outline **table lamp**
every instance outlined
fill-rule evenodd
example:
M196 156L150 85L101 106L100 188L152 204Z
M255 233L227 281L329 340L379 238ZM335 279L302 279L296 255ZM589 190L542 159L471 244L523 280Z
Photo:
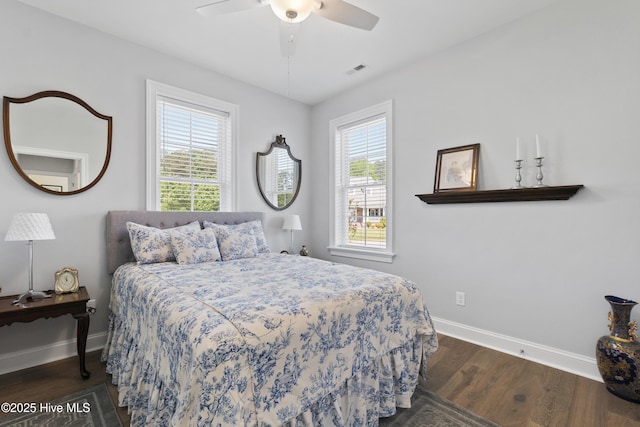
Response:
M47 214L41 213L15 213L4 240L7 241L26 241L29 248L29 290L21 295L17 299L13 301L13 304L20 304L25 302L30 299L47 298L51 297L51 295L38 291L33 291L33 246L35 240L49 240L56 239Z
M301 221L299 215L290 215L285 217L282 228L284 230L290 230L291 236L290 253L294 254L293 245L293 230L302 230Z

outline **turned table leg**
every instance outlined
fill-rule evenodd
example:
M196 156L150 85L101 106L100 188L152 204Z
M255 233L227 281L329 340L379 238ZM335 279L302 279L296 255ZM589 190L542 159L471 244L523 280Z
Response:
M80 369L80 373L83 379L88 379L90 376L90 372L86 370L85 361L86 348L86 344L90 321L88 313L79 313L72 316L77 320L77 350L79 358Z

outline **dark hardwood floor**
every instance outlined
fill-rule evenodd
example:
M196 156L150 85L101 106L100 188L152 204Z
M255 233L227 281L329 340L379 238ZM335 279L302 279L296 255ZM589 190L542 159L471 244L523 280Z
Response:
M452 338L440 336L440 348L429 360L429 378L422 384L429 390L505 427L513 426L604 427L640 427L640 405L628 402L611 395L601 383ZM48 402L102 382L107 383L113 400L117 403L117 392L99 359L100 352L87 353L87 367L92 374L88 380L81 380L76 357L0 376L0 402ZM126 408L119 408L119 415L125 426L130 423Z
M101 383L107 384L113 402L117 404L117 387L111 384L111 375L106 374L104 365L100 360L101 351L95 351L86 354L86 369L91 372L91 377L84 381L79 374L78 358L74 357L7 374L0 376L0 402L34 402L38 404L48 402L82 390ZM128 427L130 419L126 408L118 408L118 413L123 425ZM4 414L0 413L0 420Z
M428 378L423 385L428 389L449 400L505 427L513 426L604 427L640 427L640 405L623 400L609 393L602 383L555 369L449 337L439 336L439 349L428 361Z

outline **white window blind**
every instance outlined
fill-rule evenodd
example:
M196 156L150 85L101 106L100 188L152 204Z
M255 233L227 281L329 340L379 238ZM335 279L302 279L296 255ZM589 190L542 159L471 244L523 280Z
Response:
M352 250L350 257L359 252L391 252L390 223L391 206L390 176L390 123L391 119L390 102L383 105L332 121L334 140L334 189L333 222L332 253L342 255Z
M271 187L267 186L267 188L275 188L275 191L271 194L269 194L271 200L278 200L278 206L283 206L290 201L296 190L293 182L298 182L297 169L294 165L294 162L289 155L289 151L282 149L278 149L276 156L270 156L270 162L273 164L269 170L273 171L274 175L272 178L277 185Z
M154 188L148 190L154 193L152 204L154 209L165 211L210 211L233 210L233 173L232 156L233 127L232 112L173 96L160 93L155 93L155 137L153 142L155 163L151 166L156 170L153 177Z

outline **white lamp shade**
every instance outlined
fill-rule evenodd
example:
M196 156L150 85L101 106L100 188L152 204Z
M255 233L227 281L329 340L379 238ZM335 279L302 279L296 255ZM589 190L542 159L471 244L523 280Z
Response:
M287 230L302 230L301 222L300 220L300 216L298 215L292 215L285 217L283 224L282 229Z
M303 21L309 16L316 4L316 0L271 0L270 5L275 15L283 21L293 23L298 23Z
M15 213L4 240L7 241L19 241L42 240L53 240L55 237L48 215L44 213Z

